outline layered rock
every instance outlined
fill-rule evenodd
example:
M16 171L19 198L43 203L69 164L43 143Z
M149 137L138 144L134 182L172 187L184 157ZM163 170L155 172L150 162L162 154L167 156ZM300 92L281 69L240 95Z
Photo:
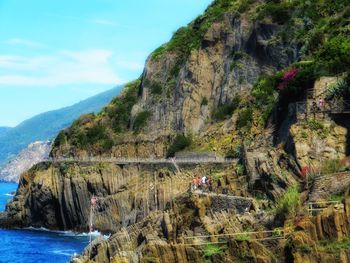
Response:
M229 180L230 168L232 171L232 164L190 164L178 165L183 173L179 174L172 164L126 164L122 165L110 163L42 163L23 174L19 183L20 186L13 200L6 208L6 212L3 216L2 225L8 227L45 227L49 229L87 231L90 214L90 200L93 194L98 200L98 204L93 214L95 227L102 232L114 232L122 227L139 221L153 210L165 210L170 201L180 194L188 190L193 178L205 174L209 174L213 169L220 173L223 178L229 178L220 188L236 183Z

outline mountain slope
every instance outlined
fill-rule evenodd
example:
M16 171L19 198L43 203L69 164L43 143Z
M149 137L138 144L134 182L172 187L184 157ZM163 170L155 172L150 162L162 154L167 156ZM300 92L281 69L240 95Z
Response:
M44 142L38 141L31 144L25 149L21 151L18 155L1 169L0 170L0 181L11 182L18 182L20 175L24 172L29 169L34 165L47 159L49 155L51 148L51 142L49 141Z
M0 136L4 135L5 133L11 130L11 128L9 127L0 127Z
M121 88L120 86L117 87L87 99L68 107L40 114L23 122L17 126L9 130L7 129L1 129L7 132L2 134L0 129L0 165L2 165L12 157L17 154L31 143L35 141L41 141L52 140L57 134L61 130L67 127L77 118L81 115L92 112L97 112L116 95L120 92Z

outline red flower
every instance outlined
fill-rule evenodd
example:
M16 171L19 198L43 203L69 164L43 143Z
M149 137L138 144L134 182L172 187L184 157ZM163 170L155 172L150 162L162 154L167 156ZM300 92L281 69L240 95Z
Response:
M301 169L301 173L300 174L302 178L306 178L306 176L312 172L312 170L310 166L305 166Z
M283 90L288 87L288 84L295 78L298 73L298 69L294 68L292 68L290 69L284 73L280 80L281 80L281 82L278 87L279 90Z

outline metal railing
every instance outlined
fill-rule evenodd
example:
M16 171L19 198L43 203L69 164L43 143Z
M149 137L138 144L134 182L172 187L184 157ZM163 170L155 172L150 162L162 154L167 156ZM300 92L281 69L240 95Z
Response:
M57 163L69 162L90 163L98 162L117 163L123 164L134 163L167 163L171 164L175 163L173 159L157 158L116 158L112 157L108 158L102 157L81 157L77 158L71 157L73 158L50 158L46 161ZM237 161L237 159L226 158L218 157L207 157L205 158L177 158L176 163L215 163L233 163Z
M313 114L322 113L335 114L350 113L350 101L346 100L335 100L326 103L322 106L318 105L317 101L310 101L296 102L295 105L295 112L298 119L307 118L308 115Z

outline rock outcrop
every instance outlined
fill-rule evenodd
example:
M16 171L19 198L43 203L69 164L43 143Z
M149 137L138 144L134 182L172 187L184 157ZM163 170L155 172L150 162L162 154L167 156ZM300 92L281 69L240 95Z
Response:
M138 222L152 211L166 209L170 201L180 194L188 191L192 178L208 174L213 170L219 173L222 179L226 179L226 183L220 182L220 187L230 191L228 186L236 182L230 180L230 169L232 172L232 164L190 164L178 165L182 171L179 175L172 164L131 164L121 165L110 163L46 163L39 164L23 174L19 183L20 186L13 200L6 208L6 219L1 222L4 227L45 227L49 229L72 230L83 232L88 230L90 211L90 200L93 195L97 197L98 204L94 213L94 224L97 229L105 233L112 233L125 226Z
M48 159L52 144L50 141L42 142L38 141L29 145L26 149L22 151L11 161L0 170L0 180L8 182L18 182L19 178L21 174L29 169L34 165L38 163Z

